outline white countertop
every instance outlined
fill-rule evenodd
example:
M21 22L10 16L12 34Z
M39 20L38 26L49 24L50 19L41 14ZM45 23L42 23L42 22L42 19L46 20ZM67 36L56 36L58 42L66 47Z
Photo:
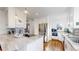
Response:
M78 44L74 42L69 38L68 38L67 34L64 34L65 38L65 40L67 40L72 46L76 51L79 51L79 44ZM74 35L68 34L72 36Z
M0 35L0 43L3 51L17 51L17 50L23 50L23 48L27 46L27 44L29 44L36 41L37 39L42 38L42 36L24 37L24 36L19 38L15 38L13 35ZM25 49L24 50L25 50Z

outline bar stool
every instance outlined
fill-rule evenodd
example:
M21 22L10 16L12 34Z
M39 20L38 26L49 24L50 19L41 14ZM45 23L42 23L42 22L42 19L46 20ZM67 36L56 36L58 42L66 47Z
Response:
M64 51L64 43L59 40L55 39L51 39L53 40L49 40L45 45L45 51Z

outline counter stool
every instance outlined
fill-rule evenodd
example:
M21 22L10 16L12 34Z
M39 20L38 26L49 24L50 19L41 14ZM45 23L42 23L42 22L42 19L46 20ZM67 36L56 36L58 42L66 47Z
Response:
M45 51L64 51L64 43L62 41L55 39L51 39L53 40L49 40L45 45Z

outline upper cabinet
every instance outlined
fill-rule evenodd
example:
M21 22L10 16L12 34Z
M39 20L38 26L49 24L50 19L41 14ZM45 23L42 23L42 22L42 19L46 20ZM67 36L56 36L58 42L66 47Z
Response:
M72 7L71 9L70 7L69 14L69 22L68 20L69 24L68 26L70 27L68 28L79 28L79 7Z
M74 20L78 20L79 18L79 7L74 7Z
M8 27L10 28L21 27L25 28L26 26L26 16L23 9L11 7L9 7L8 10Z
M74 14L73 18L74 20L74 28L79 28L79 7L74 7L74 12L73 10Z
M8 27L11 28L15 28L15 8L10 7L9 9L8 7Z

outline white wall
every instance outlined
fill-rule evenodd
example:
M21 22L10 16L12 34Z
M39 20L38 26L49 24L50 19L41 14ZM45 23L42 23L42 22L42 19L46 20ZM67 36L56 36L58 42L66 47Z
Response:
M7 33L7 20L8 22L7 17L7 12L3 11L0 10L0 34L4 34Z
M62 13L58 14L50 15L49 16L41 18L35 19L34 28L34 32L37 36L39 34L38 29L38 25L41 23L48 23L47 34L48 39L51 39L51 29L56 27L57 24L62 24L62 26L63 28L68 27L69 18L69 14L67 13Z
M39 35L39 30L38 32L39 28L39 24L44 23L48 23L48 21L47 17L42 17L44 18L38 18L34 20L34 33L35 35Z
M52 28L56 28L57 23L58 24L61 24L63 28L68 27L68 23L69 19L68 16L70 16L66 13L60 13L62 14L57 14L49 16L48 17L49 22L48 25L48 38L51 39L52 33L51 35L51 30Z

